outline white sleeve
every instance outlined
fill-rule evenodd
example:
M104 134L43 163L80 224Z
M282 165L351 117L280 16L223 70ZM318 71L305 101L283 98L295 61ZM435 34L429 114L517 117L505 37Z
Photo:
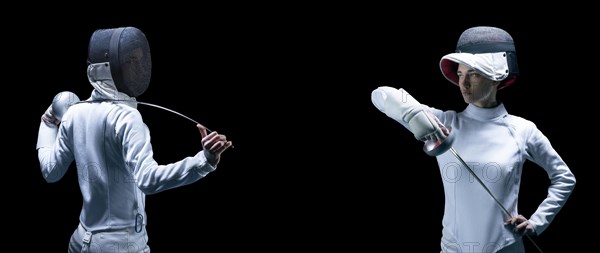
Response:
M74 161L74 156L68 142L63 138L65 129L60 127L61 133L59 133L59 127L47 124L42 120L39 128L37 145L36 145L40 167L44 179L48 182L55 182L61 179L65 174L69 166Z
M544 169L547 173L551 183L548 189L548 194L530 218L529 222L534 225L536 233L539 235L546 229L563 206L574 189L576 181L574 175L566 164L551 145L547 137L540 132L534 125L527 142L526 148L529 159Z
M54 146L55 141L58 133L58 127L54 125L48 124L41 120L38 132L38 136L37 140L36 149L38 149L42 147L50 148L50 147Z
M139 114L129 114L127 119L122 120L125 124L118 128L118 134L121 138L126 163L131 170L138 187L146 194L154 194L166 190L190 184L197 181L216 169L207 160L202 151L198 152L195 156L185 158L177 162L165 165L158 165L153 158L153 151L150 142L150 134L147 126L143 123Z

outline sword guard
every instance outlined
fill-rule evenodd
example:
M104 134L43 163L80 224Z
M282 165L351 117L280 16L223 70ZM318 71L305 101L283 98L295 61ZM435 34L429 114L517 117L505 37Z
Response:
M440 141L425 141L425 143L423 147L423 150L427 155L432 156L437 156L442 154L449 150L451 148L454 141L454 136L453 132L451 128L448 128L449 134L444 140Z

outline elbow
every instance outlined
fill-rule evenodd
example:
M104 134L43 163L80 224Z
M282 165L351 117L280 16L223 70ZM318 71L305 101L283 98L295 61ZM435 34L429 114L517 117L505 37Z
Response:
M60 169L55 166L51 166L53 167L42 167L42 175L46 182L49 183L54 183L59 181L65 173L61 173Z
M45 181L48 183L54 183L59 181L59 179L54 177L48 176L44 176Z
M159 184L148 182L141 181L137 181L137 187L146 195L150 195L158 193L166 189L165 188Z
M153 194L157 192L153 186L148 184L142 183L141 184L138 180L137 186L139 190L140 189L145 195L149 195Z
M571 188L574 188L576 184L576 179L573 173L571 172L569 176L570 180Z
M569 173L562 174L562 176L556 179L556 184L561 187L565 190L569 192L569 193L573 191L575 187L576 183L576 179L573 173L569 172Z

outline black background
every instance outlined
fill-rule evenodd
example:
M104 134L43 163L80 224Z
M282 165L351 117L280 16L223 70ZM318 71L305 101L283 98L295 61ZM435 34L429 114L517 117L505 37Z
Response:
M10 67L5 75L17 77L18 98L28 102L11 104L10 136L19 139L10 148L18 159L12 159L6 182L11 228L17 228L9 240L24 240L19 244L34 251L63 252L78 222L81 200L74 165L61 181L49 185L40 174L35 147L40 117L59 91L72 91L85 100L93 90L86 77L87 42L95 29L132 26L142 29L149 41L153 60L152 79L149 89L137 100L164 106L182 113L225 135L234 142L235 148L224 153L219 168L204 179L187 186L147 196L149 244L153 252L223 251L236 249L285 252L295 250L312 251L323 250L398 251L439 252L443 206L443 189L435 160L421 151L422 144L401 126L378 111L371 103L370 92L380 86L403 87L421 102L438 108L461 111L465 105L456 87L445 80L438 69L439 58L453 51L459 35L466 28L479 25L499 26L515 38L521 74L516 84L498 94L510 113L534 121L574 172L578 180L576 190L548 229L534 241L546 252L558 252L558 247L579 248L591 242L581 228L597 223L590 204L597 200L591 185L596 165L592 163L595 133L592 89L595 84L598 63L586 64L598 57L594 42L586 37L592 27L583 16L565 22L560 14L543 13L534 18L529 14L469 15L470 10L444 15L386 9L367 11L358 6L340 6L327 8L268 6L227 6L221 7L205 6L200 9L153 12L97 8L76 14L48 13L36 15L9 29ZM200 150L200 135L192 122L165 111L142 106L138 107L151 132L155 158L160 164L175 162ZM549 181L544 171L529 161L524 168L519 205L520 212L529 217L546 194ZM536 252L526 240L529 252Z

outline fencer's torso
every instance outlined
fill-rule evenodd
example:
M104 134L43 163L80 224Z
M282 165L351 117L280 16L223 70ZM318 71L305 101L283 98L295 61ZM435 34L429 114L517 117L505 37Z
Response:
M517 205L522 166L525 160L520 145L524 144L518 129L527 128L525 120L508 115L503 105L484 109L469 104L465 111L458 113L452 111L442 112L438 110L432 110L445 125L451 128L455 135L454 147L461 157L494 195L513 216L518 214ZM504 221L509 218L479 183L451 152L447 152L437 157L445 193L445 210L443 220L443 244L450 249L454 249L458 252L492 252L514 242L519 238L511 232L510 227L503 225Z
M456 136L453 146L469 166L512 216L519 214L517 209L519 188L523 165L528 160L533 162L546 171L550 181L547 196L529 218L529 222L538 234L542 233L548 226L567 200L575 185L575 177L566 164L551 145L547 137L530 121L507 113L503 103L493 108L479 108L471 104L462 112L431 110L440 120L445 125L452 128ZM445 210L443 220L442 248L444 252L495 252L521 239L519 235L513 234L510 226L505 226L504 222L509 218L471 174L459 162L451 153L447 152L437 157L445 193Z
M79 183L83 199L83 205L80 217L83 226L90 230L116 229L134 226L139 212L144 218L144 193L137 187L134 175L134 167L125 160L128 149L138 146L143 142L150 146L150 139L138 111L124 104L112 103L83 103L72 106L69 110L70 115L63 124L64 135L68 136L74 147L73 153L75 158ZM139 158L152 156L152 148L135 148L142 152L135 156ZM135 129L136 133L126 133ZM134 136L134 138L123 138L127 136Z

